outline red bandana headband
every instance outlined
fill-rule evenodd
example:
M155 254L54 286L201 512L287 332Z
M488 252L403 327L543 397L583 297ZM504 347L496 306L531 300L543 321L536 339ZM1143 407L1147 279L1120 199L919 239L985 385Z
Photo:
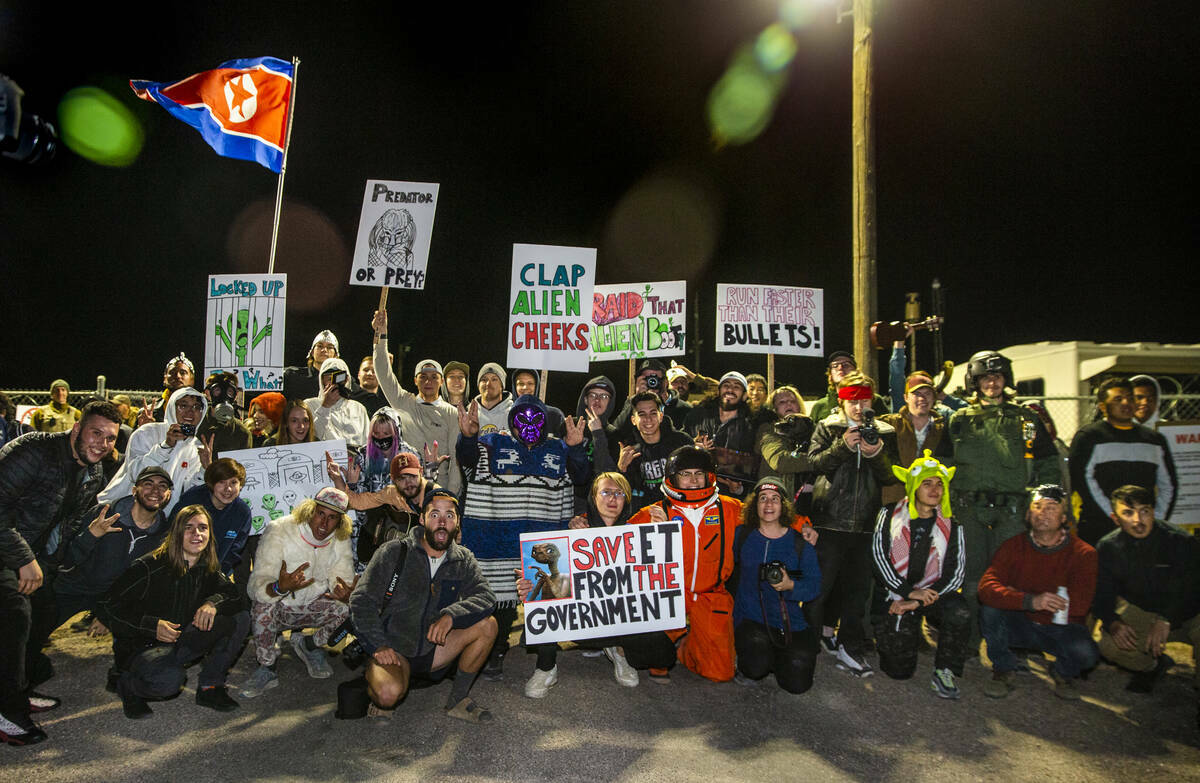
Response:
M872 388L868 385L849 385L838 389L838 398L841 400L871 400L873 396Z

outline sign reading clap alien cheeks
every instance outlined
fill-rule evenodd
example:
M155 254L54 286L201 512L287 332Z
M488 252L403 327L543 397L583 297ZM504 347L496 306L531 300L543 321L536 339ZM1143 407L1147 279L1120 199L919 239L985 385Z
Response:
M349 283L355 285L421 290L425 288L427 268L439 186L435 183L425 183L367 180Z
M507 338L507 367L514 368L587 372L589 365L589 327L591 323L596 257L596 249L524 244L514 244L513 251L509 324Z
M286 274L247 274L243 275L212 275L208 277L207 308L204 365L205 378L209 373L226 371L236 373L241 388L246 391L276 391L282 388L283 354L285 330Z

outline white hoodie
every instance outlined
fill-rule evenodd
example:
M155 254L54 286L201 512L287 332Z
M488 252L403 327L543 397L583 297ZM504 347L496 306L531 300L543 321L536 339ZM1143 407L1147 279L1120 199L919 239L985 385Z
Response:
M177 423L176 404L183 396L195 396L204 405L196 424L202 421L208 407L207 400L202 393L191 387L184 387L175 391L168 400L163 422L152 422L141 426L130 436L124 462L110 483L97 496L98 504L112 503L131 494L134 479L147 466L161 466L172 476L173 486L170 500L163 510L169 518L179 499L186 490L203 482L204 469L198 449L199 442L196 437L186 437L169 450L164 445L167 431L171 425Z
M345 440L348 447L360 450L365 447L370 428L370 421L365 407L360 403L341 396L331 407L322 407L320 396L305 400L313 418L313 429L317 440ZM333 370L341 370L347 374L346 389L353 388L349 370L345 362L338 358L331 358L324 361L320 371L322 375Z

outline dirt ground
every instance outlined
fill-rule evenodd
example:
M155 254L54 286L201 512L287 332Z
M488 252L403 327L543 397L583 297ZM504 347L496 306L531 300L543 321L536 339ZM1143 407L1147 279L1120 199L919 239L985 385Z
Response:
M56 633L50 653L58 674L40 689L65 699L62 707L41 716L51 739L31 748L0 747L0 765L6 781L281 780L401 780L790 781L795 780L964 781L1200 780L1200 746L1189 647L1171 644L1168 652L1179 662L1148 697L1123 690L1129 675L1103 663L1081 686L1083 700L1068 703L1053 696L1043 658L1030 658L1031 672L1018 677L1018 690L1006 700L987 699L981 690L991 671L977 661L967 665L959 702L938 700L928 688L933 656L924 653L914 679L896 682L879 675L860 681L836 669L830 656L822 654L813 690L799 697L782 692L769 677L755 687L708 682L677 667L668 685L643 681L634 689L618 686L606 659L585 658L577 648L559 655L559 683L544 700L527 699L522 690L535 658L514 648L501 683L478 681L472 695L496 714L495 722L473 727L443 715L448 683L412 691L392 717L345 721L334 718L337 683L354 676L335 658L333 679L311 680L286 644L279 668L281 686L225 715L194 704L195 668L183 695L154 705L152 719L131 722L123 716L118 698L104 690L104 676L111 659L108 642L63 629ZM254 670L253 655L243 655L229 679L236 686Z

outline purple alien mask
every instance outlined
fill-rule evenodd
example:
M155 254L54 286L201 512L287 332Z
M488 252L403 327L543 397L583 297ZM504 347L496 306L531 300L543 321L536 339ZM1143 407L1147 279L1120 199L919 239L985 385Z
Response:
M532 448L543 440L545 432L545 413L533 405L527 405L516 408L512 415L512 422L515 436Z

